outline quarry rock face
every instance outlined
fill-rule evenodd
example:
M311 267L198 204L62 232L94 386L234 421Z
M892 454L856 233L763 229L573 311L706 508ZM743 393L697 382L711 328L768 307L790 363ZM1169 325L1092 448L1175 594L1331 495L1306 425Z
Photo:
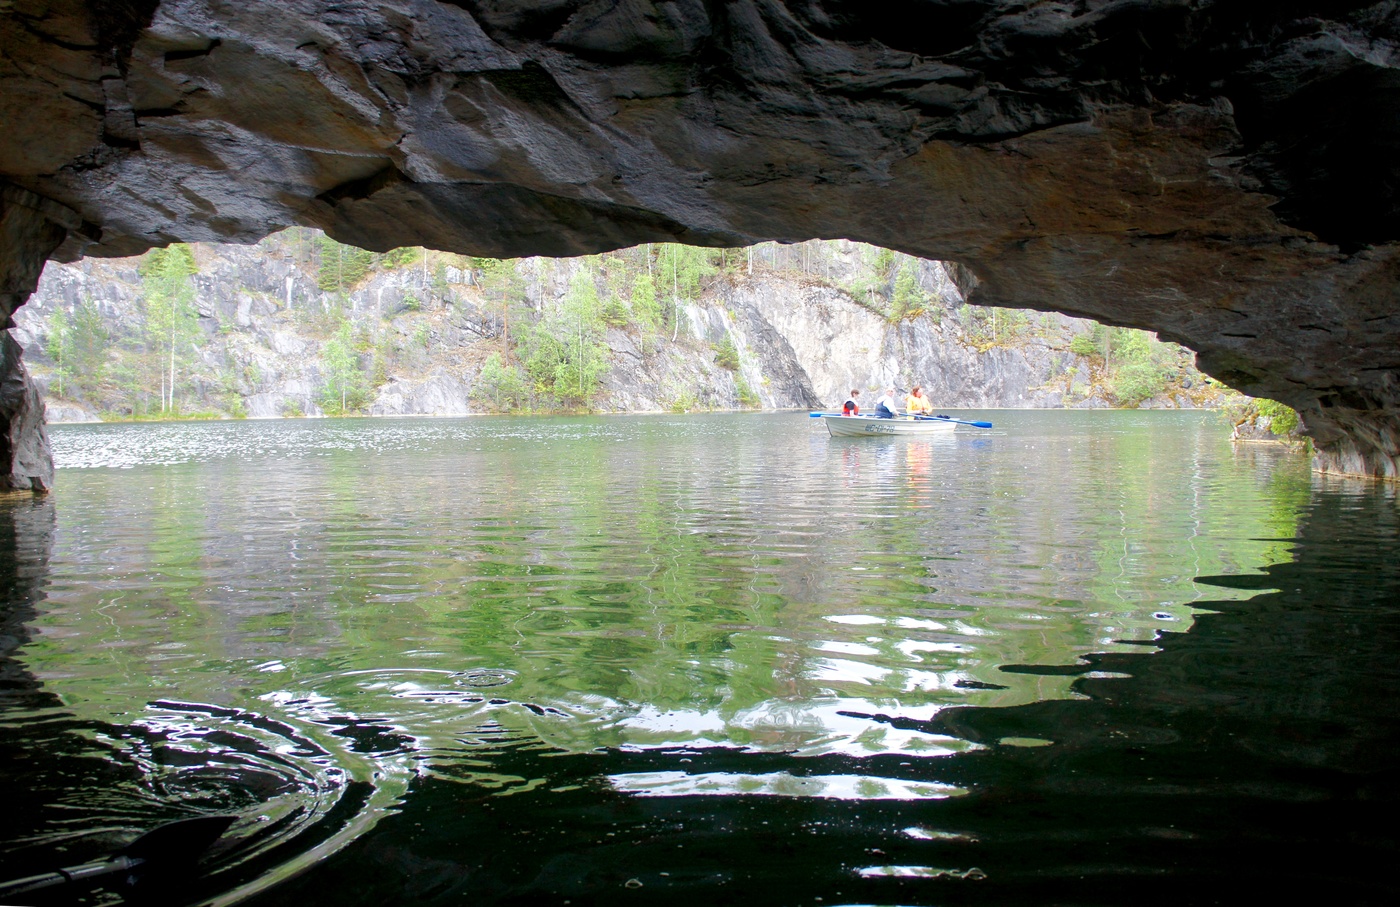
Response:
M609 326L603 339L608 367L588 405L595 412L763 409L837 410L854 386L876 396L882 387L923 385L929 400L938 408L1099 407L1111 405L1092 383L1093 363L1071 351L1071 340L1091 325L1056 315L1036 316L1038 325L999 343L969 334L957 315L965 306L953 264L919 261L911 271L925 310L921 316L897 320L847 291L871 271L854 243L828 243L821 276L763 268L764 245L756 272L739 267L714 276L691 302L679 302L673 328L652 332L633 325ZM214 411L236 397L247 417L324 416L326 319L333 311L366 329L365 343L396 353L364 406L374 416L460 416L491 409L491 394L472 399L486 358L503 352L504 320L467 282L477 276L447 266L438 285L426 262L372 271L350 291L319 289L316 270L297 266L296 257L309 237L284 237L253 246L203 244L191 247L200 338L198 355L182 366L184 411ZM108 344L137 346L146 321L140 259L87 259L49 266L25 306L15 313L11 336L22 345L35 384L45 393L48 423L95 421L114 399L101 393L53 396L57 374L52 339L56 314L88 308L99 314ZM516 263L527 321L567 294L581 273L593 274L590 259L530 259ZM1212 398L1176 401L1163 395L1157 405L1191 408ZM720 349L732 347L733 359L721 365ZM786 251L814 254L801 244Z
M1349 1L1248 4L1190 0L904 0L883 4L840 1L454 0L224 2L204 0L0 0L0 305L22 305L45 257L123 256L175 241L251 241L290 223L321 227L340 240L380 251L409 244L491 256L575 255L654 240L736 246L763 240L847 237L961 265L970 302L1064 312L1149 329L1196 350L1201 368L1240 390L1294 405L1317 444L1319 469L1393 478L1400 474L1400 76L1396 70L1400 4ZM28 433L41 432L5 394L10 482ZM23 376L17 358L6 356L6 387Z

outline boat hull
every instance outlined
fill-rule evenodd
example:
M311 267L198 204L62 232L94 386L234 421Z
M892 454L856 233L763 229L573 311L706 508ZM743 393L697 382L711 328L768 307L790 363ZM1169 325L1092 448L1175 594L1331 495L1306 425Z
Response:
M869 416L850 416L833 415L822 417L830 435L834 437L889 436L923 436L951 432L958 423L939 419L922 419L916 420L906 417L885 419Z

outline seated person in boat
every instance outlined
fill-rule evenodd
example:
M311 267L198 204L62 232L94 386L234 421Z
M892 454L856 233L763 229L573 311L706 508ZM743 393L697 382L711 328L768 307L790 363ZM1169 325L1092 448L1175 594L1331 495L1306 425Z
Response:
M905 399L905 410L908 415L918 416L932 414L931 404L923 393L920 385L915 385Z
M859 389L852 389L848 398L843 405L842 414L848 416L859 415L859 407L857 400L859 393Z
M893 418L899 415L899 410L897 401L895 397L895 389L892 387L888 387L876 405L874 413L878 418Z

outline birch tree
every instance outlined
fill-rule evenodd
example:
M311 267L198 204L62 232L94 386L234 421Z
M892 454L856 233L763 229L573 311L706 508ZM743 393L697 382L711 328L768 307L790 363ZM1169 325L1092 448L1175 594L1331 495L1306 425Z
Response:
M326 381L321 394L322 408L333 413L343 415L363 408L366 394L365 377L361 368L354 327L349 321L345 321L322 349L322 358L326 371Z
M159 372L161 413L174 411L179 368L187 363L193 350L193 340L198 335L197 314L193 306L195 291L191 277L196 271L192 250L186 245L176 245L165 249L151 250L142 268L146 325L146 344Z

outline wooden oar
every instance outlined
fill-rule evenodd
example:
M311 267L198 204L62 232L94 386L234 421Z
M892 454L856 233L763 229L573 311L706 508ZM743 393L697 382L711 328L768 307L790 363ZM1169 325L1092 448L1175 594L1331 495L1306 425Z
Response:
M142 835L126 847L107 859L0 884L0 904L29 903L24 899L33 893L62 886L90 887L105 881L115 882L119 888L131 889L153 877L158 885L162 873L177 877L188 875L201 856L227 829L235 816L206 816L168 822ZM125 873L126 878L118 880L109 877Z

